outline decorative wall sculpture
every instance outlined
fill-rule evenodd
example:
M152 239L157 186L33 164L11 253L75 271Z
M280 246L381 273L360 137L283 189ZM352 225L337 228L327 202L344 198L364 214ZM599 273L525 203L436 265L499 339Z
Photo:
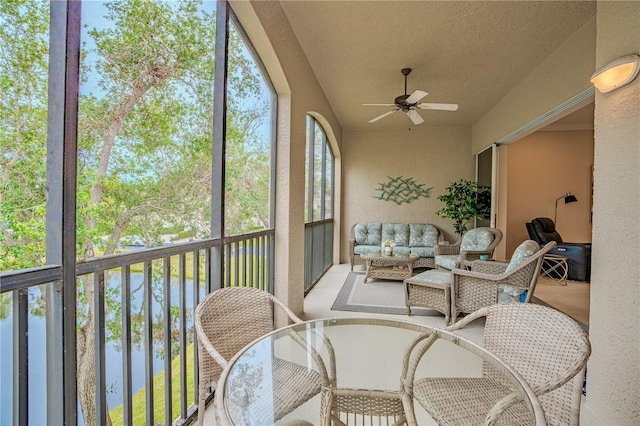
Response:
M385 201L392 201L399 205L405 202L410 203L411 201L420 197L429 197L430 190L434 187L424 188L425 184L418 184L411 178L403 178L403 175L395 178L388 177L389 181L385 183L380 183L380 187L375 190L382 192L381 195L372 197Z

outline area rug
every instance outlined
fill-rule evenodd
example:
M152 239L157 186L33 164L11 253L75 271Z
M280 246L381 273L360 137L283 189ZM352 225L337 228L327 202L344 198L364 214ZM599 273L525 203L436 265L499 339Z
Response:
M400 315L406 316L407 312L405 304L404 287L402 281L370 279L364 284L364 273L356 272L350 272L346 279L330 310ZM443 317L441 313L434 310L422 308L412 308L412 315L431 316L438 316Z
M345 281L330 310L341 311L348 311L400 315L406 316L407 312L404 302L404 287L402 281L370 279L364 284L364 272L350 272ZM429 316L443 316L440 312L424 308L412 308L412 315ZM548 303L534 296L530 302L555 308ZM576 320L587 333L588 325Z

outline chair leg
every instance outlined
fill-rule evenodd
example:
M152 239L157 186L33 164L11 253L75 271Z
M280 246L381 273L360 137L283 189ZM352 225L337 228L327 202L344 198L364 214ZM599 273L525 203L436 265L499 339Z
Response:
M206 395L201 394L199 397L198 410L198 418L197 422L198 426L203 426L204 419L205 415L205 407Z

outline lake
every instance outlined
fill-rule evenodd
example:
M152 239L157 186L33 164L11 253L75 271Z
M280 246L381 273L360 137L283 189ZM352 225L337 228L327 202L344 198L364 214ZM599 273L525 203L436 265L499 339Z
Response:
M29 320L29 421L29 425L46 425L46 335L45 318L29 313ZM12 397L13 393L12 384L13 365L12 354L12 329L13 319L11 307L7 309L10 315L0 323L0 425L12 424ZM118 340L107 342L105 346L106 363L107 401L110 410L122 404L122 354ZM134 394L145 386L145 356L142 344L133 346L131 355L132 365L132 388ZM143 293L142 287L143 275L134 273L131 277L131 287L132 291L131 308L132 312L141 312ZM193 281L188 279L186 284L187 306L187 330L193 330ZM120 272L116 271L109 274L107 294L113 294L120 302ZM179 303L179 287L177 278L172 276L171 289L171 305L177 307ZM164 369L164 361L154 350L153 367L154 376ZM154 317L162 312L162 293L153 298L152 309ZM37 303L40 293L39 288L31 288L30 293L30 303ZM154 348L162 348L163 342L154 338ZM200 295L204 297L204 284L201 282ZM79 408L79 424L84 424Z

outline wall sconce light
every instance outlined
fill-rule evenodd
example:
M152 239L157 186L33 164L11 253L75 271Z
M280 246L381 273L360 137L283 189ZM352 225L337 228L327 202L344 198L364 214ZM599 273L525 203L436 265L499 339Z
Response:
M565 205L566 204L578 201L576 197L573 195L569 193L557 198L555 202L554 223L556 223L557 214L558 202L559 200L564 198Z
M635 54L630 54L617 59L607 65L594 73L590 80L601 93L608 93L631 82L637 76L640 69L640 56Z

